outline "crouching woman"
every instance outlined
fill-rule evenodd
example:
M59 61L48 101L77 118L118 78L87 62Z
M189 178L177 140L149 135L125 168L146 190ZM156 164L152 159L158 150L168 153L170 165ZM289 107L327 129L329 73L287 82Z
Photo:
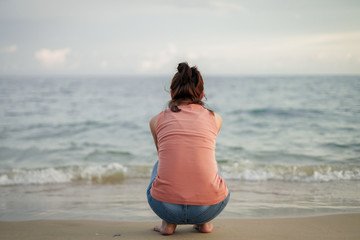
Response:
M202 100L204 96L204 83L201 75L196 67L189 67L187 63L180 63L172 80L170 88L171 99L168 104L169 108L153 117L150 122L150 127L158 153L158 160L153 168L150 184L147 191L148 202L153 211L163 220L161 226L157 226L153 229L165 235L173 234L178 224L193 224L195 229L203 233L212 232L213 226L210 221L216 217L225 207L229 201L230 193L224 180L220 175L215 157L215 150L216 138L222 124L222 120L220 116L212 111L205 108Z

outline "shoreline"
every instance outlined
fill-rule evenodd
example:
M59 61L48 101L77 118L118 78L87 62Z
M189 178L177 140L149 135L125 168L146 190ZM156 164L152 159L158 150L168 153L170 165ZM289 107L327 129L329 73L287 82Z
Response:
M284 239L306 239L310 240L327 239L345 239L354 240L360 238L360 213L352 213L350 214L341 214L306 217L280 218L260 218L238 219L215 219L213 223L215 227L213 233L207 234L198 233L191 225L179 225L175 233L171 238L186 239L228 239L265 239L270 240L274 239L279 240ZM158 239L163 236L152 230L154 226L160 223L160 221L140 222L81 220L31 220L33 221L4 222L0 222L0 239L5 239L9 240L16 239L40 240L45 239L75 239L79 240L102 239Z

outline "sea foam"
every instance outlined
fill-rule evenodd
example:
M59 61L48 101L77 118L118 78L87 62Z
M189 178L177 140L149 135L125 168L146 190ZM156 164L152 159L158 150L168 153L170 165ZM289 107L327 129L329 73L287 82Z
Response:
M45 184L65 183L74 182L99 183L114 183L121 182L127 172L127 168L120 164L116 163L105 165L97 165L79 166L53 167L33 169L12 169L8 171L3 170L0 176L0 186L9 185Z
M288 181L313 182L323 182L343 180L360 180L360 167L356 165L339 166L321 165L298 166L290 165L260 164L253 163L248 161L242 162L228 163L220 165L221 170L224 177L230 179L236 179L248 181L269 181L273 180Z

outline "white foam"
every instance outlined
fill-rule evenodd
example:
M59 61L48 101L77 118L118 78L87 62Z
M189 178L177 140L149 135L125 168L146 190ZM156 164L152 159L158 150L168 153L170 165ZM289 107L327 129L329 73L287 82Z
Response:
M95 179L100 182L101 182L103 177L111 175L117 173L117 172L126 173L127 169L123 165L116 163L111 163L113 164L105 165L106 166L100 165L92 165L82 168L79 174L80 178L88 180L90 182L94 180Z
M32 170L14 169L11 173L5 174L0 175L0 185L8 185L29 184L35 184L58 183L63 183L70 182L73 178L72 174L65 172L52 168L47 168L43 169L36 169Z
M237 179L249 181L265 181L272 180L291 181L314 182L323 182L345 180L360 180L360 167L348 166L344 166L340 167L324 165L314 166L296 166L274 165L256 164L246 161L231 163L220 166L224 177L231 179Z
M0 186L9 185L17 185L40 184L65 183L80 180L85 180L91 183L93 181L101 183L102 179L107 176L110 176L117 173L121 174L125 174L127 170L123 165L116 163L106 165L102 165L74 166L55 168L31 169L14 169L6 173L2 173L0 176Z

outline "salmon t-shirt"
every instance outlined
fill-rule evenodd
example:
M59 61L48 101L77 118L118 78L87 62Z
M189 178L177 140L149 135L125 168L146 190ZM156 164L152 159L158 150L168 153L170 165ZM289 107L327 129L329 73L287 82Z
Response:
M224 200L228 194L228 190L225 182L218 173L218 169L215 157L215 152L216 138L218 130L214 114L198 104L191 104L180 106L181 112L172 112L169 108L159 114L156 127L159 163L157 176L152 185L151 192L152 197L159 201L176 204L193 205L211 205L216 204Z

